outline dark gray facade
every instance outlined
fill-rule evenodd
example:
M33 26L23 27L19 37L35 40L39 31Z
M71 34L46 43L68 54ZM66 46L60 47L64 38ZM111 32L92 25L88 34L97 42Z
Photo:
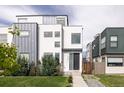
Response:
M31 62L35 62L35 66L37 61L38 61L38 27L37 23L17 23L13 24L15 25L19 28L20 32L20 36L15 36L13 39L13 41L17 47L18 53L19 54L29 54L29 60L31 64ZM23 34L26 33L28 34Z
M106 39L106 44L105 48L101 50L102 52L102 54L116 54L114 55L118 54L116 55L123 54L124 54L124 28L122 27L118 28L120 27L116 28L117 27L113 28L115 27L111 28L106 28L102 34L101 33L101 37L104 37L105 35ZM110 44L111 43L110 38L112 36L117 36L117 47L111 47Z
M99 40L100 36L97 36L93 42L92 43L92 57L95 58L93 57L98 57L99 55L99 42L100 44Z
M94 41L92 43L92 47L95 49L92 49L92 54L93 58L100 56L101 55L124 55L124 27L109 27L105 29L101 34L101 36L96 37ZM110 46L111 42L111 36L116 36L117 38L117 42L116 40L117 46L118 47L112 47ZM105 40L105 47L103 48L99 47L101 46L102 39L105 38L104 42ZM100 41L99 39L100 37ZM100 51L99 50L100 48ZM99 54L100 52L100 55Z

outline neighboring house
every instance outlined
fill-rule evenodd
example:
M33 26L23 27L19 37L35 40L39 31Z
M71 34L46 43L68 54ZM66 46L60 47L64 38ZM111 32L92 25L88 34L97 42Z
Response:
M12 40L12 36L9 32L8 34L8 27L4 26L3 26L1 27L0 28L0 43L7 43L11 44Z
M68 16L66 15L19 15L15 17L17 18L17 22L13 23L20 29L20 36L15 36L13 39L13 43L15 43L17 47L18 51L18 53L22 56L24 56L30 60L30 63L34 62L36 66L38 60L41 60L42 63L42 57L45 55L51 55L58 58L61 64L64 71L64 72L68 72L72 70L77 70L82 71L82 47L83 49L82 42L82 26L70 26L68 20Z
M98 35L92 43L92 52L93 60L94 62L98 62L105 63L104 70L105 70L104 73L109 74L120 74L124 73L124 27L109 27L105 29L102 33Z

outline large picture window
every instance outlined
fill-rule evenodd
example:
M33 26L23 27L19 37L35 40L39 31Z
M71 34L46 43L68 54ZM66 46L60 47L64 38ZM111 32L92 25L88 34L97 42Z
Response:
M72 33L71 36L71 43L74 44L80 44L80 40L81 34L79 33Z
M116 36L110 36L110 47L117 47L118 45L118 37Z
M123 59L121 58L108 58L107 66L110 67L114 67L123 66Z

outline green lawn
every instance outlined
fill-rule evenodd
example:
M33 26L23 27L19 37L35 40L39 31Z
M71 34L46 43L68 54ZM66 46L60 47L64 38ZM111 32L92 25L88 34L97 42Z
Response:
M111 87L124 87L124 75L97 75L95 76L99 77L100 81L106 86Z
M24 76L20 77L14 76L16 77L0 77L0 87L64 87L69 86L68 79L68 77L56 76Z

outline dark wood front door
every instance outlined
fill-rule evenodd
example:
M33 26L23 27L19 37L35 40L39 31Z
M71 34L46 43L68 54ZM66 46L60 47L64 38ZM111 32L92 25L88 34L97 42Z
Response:
M79 53L74 53L74 65L73 63L74 67L74 70L79 70L79 63L80 57Z

